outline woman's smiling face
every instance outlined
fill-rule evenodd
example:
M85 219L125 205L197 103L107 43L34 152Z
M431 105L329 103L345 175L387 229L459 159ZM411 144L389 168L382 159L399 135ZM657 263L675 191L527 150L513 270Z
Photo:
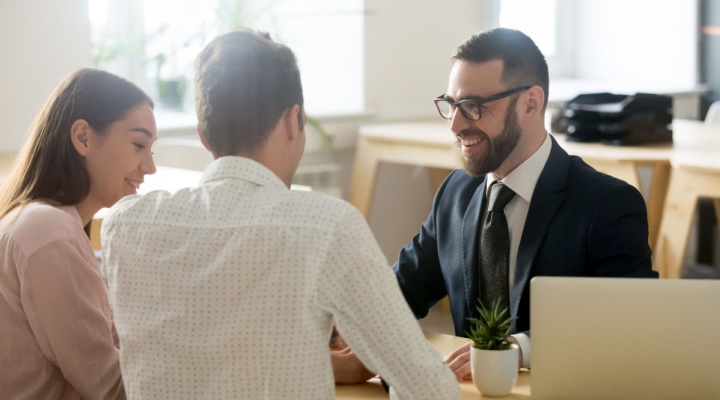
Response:
M86 200L101 207L109 207L126 195L137 194L137 188L143 183L145 174L154 174L156 170L152 155L151 148L157 138L157 128L152 108L149 104L144 103L128 111L124 118L111 124L105 133L96 132L91 127L88 137L88 148L85 157L86 166L90 177L90 191Z

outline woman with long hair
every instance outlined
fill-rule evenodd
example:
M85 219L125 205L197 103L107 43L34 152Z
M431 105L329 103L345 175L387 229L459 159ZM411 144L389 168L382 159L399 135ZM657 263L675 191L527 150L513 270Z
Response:
M19 153L12 171L0 190L0 391L3 399L108 399L125 398L119 363L118 339L106 290L89 240L83 229L101 208L111 206L123 196L134 194L146 175L156 172L150 149L157 137L152 100L137 86L115 75L97 69L80 69L69 76L55 89L39 115L23 148Z

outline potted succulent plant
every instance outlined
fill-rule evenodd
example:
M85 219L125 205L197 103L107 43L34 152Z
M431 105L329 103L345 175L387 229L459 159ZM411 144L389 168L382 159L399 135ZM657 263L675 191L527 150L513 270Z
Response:
M465 335L473 341L473 345L471 349L471 370L473 381L478 390L485 396L505 396L511 392L517 380L518 374L518 346L509 342L507 338L510 334L512 318L508 315L508 308L501 310L499 298L489 309L479 300L476 308L480 318L467 318L472 323L470 330Z

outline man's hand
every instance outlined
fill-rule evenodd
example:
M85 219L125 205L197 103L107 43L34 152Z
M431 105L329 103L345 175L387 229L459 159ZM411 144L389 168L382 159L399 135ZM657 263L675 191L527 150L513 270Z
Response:
M335 327L333 329L329 345L332 365L336 384L350 384L363 383L376 375L367 369L347 345L344 340Z
M330 350L345 350L348 346L344 340L337 330L336 326L333 326L329 343Z
M351 384L362 383L375 376L373 372L369 371L355 355L348 346L344 350L331 350L330 353L332 366L336 384Z
M454 373L458 381L468 380L472 378L471 374L470 351L473 342L471 341L452 352L446 357L445 362Z
M519 357L518 364L518 369L522 368L523 366L523 355L522 348L516 338L512 336L508 336L507 339L510 343L515 344L518 346L518 353Z
M473 342L471 341L452 352L446 357L445 362L455 374L458 381L468 380L472 378L470 351ZM523 360L522 350L519 349L519 353L518 368L522 368ZM506 339L512 343L520 345L514 337L510 336Z

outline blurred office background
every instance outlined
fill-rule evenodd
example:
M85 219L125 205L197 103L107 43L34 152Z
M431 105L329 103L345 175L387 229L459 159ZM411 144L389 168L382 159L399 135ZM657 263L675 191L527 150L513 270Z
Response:
M358 127L363 124L438 119L432 99L445 91L452 52L459 43L475 32L499 25L519 28L535 39L548 58L551 75L550 99L558 104L582 92L607 91L629 94L640 91L672 94L677 117L702 119L710 103L720 97L720 7L712 1L686 0L446 0L37 0L28 2L4 0L0 3L0 105L3 127L0 131L0 152L8 159L19 149L37 112L54 86L74 68L97 65L127 77L145 88L158 103L156 110L160 138L194 139L196 135L192 87L192 59L212 37L239 23L269 31L274 38L289 45L298 56L306 93L306 110L334 140L330 145L320 134L310 132L306 154L298 175L299 182L338 196L347 198ZM433 194L428 185L428 172L418 166L382 165L369 223L390 263L418 229L430 209ZM712 236L701 250L703 263L718 263L716 237ZM688 257L695 263L698 247L694 246ZM712 224L711 233L716 236L716 224Z

